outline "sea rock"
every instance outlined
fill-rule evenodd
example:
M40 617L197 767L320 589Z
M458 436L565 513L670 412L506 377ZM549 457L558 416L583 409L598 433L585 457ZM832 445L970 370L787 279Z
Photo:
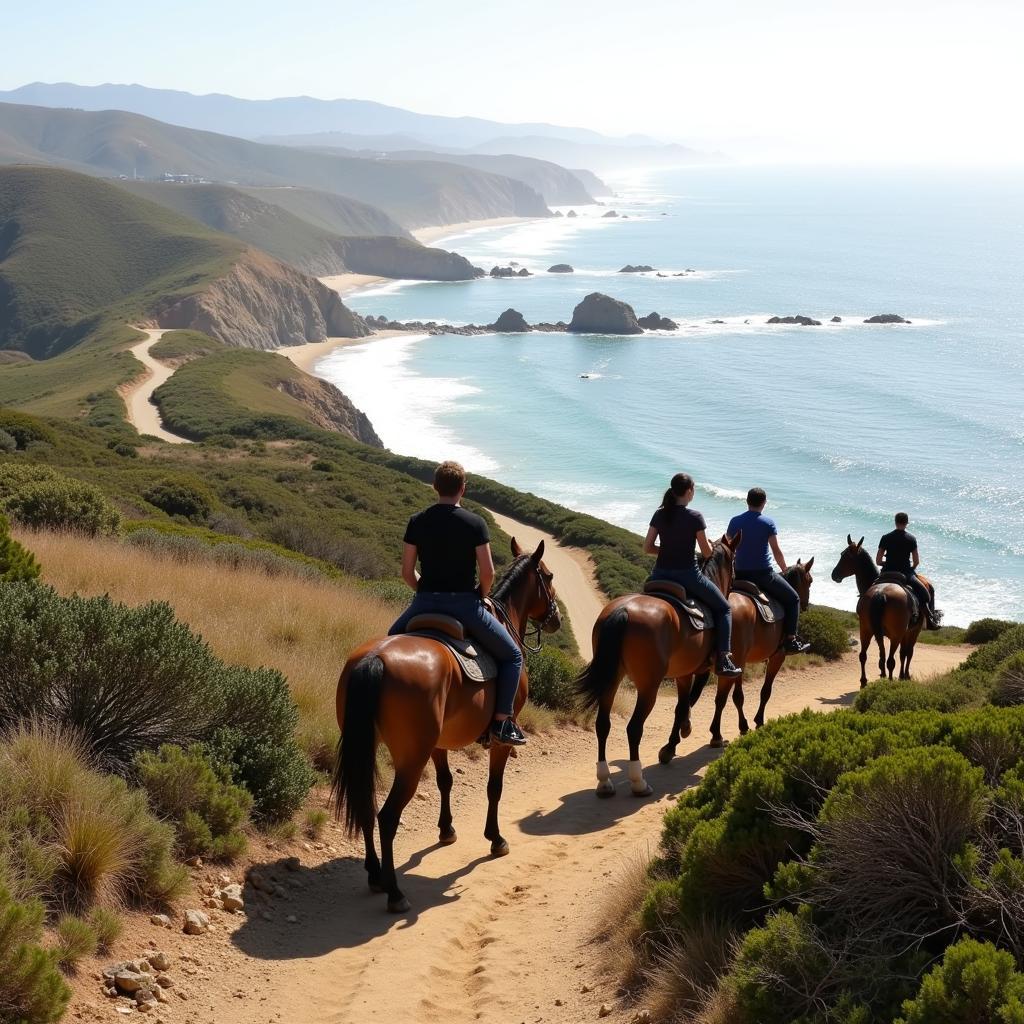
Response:
M596 292L588 295L574 308L572 319L568 327L569 332L626 335L640 334L643 330L638 323L634 310L626 303L601 293Z
M908 324L912 322L897 314L891 313L885 314L877 314L866 319L863 323L870 324Z
M804 326L820 326L821 322L809 317L802 315L793 315L782 317L774 316L767 320L767 324L799 325Z
M565 215L560 211L555 211L554 216L557 217L562 217Z
M842 318L837 315L832 317L830 322L834 323L838 323L842 322Z
M521 333L528 332L532 329L521 313L513 308L508 308L497 319L492 326L495 331L501 333Z
M575 210L569 210L567 214L565 215L569 218L576 218L578 215Z
M525 277L532 276L531 272L530 272L525 268L521 268L518 272L518 277Z
M610 210L603 214L603 218L616 218L620 215L614 210Z
M617 272L622 273L640 273L651 272L655 270L654 266L646 265L626 265Z
M204 934L209 930L210 924L210 919L205 913L197 909L193 909L184 911L184 923L183 930L185 934L192 935L199 935Z
M574 273L574 269L571 265L564 263L559 263L548 268L548 273L565 274Z
M652 312L646 316L638 318L639 325L647 330L677 330L679 325L674 321L655 312Z
M522 268L517 271L511 266L505 267L493 266L489 274L493 278L525 277L532 276L526 268Z

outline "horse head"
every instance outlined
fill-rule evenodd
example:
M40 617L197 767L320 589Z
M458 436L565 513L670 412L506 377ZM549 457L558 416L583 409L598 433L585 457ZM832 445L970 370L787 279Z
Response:
M801 612L808 609L810 588L813 581L811 570L815 560L813 556L806 564L799 559L796 564L789 567L784 576L799 595Z
M742 539L742 530L731 538L725 534L713 544L711 554L703 563L702 570L718 587L724 596L728 597L734 575L735 554Z
M553 583L553 575L543 561L545 544L542 539L534 553L527 556L514 537L510 540L512 553L515 559L525 559L523 564L527 571L523 575L527 589L527 597L525 607L526 617L534 621L545 633L555 633L561 626L560 612Z
M864 536L857 542L852 541L852 536L848 534L847 539L848 543L846 548L841 553L838 561L830 576L834 582L839 583L850 576L856 574L858 561L861 557Z

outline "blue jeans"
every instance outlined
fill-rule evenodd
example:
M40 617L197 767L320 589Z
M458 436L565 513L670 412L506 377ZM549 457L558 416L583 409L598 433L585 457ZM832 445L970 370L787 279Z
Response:
M918 577L914 568L903 571L908 583L921 603L922 613L926 610L934 611L934 597L932 593Z
M475 592L417 592L408 608L389 629L389 636L405 632L408 622L417 615L429 613L445 614L457 619L462 623L467 633L480 643L497 661L496 697L496 713L513 714L515 698L518 688L523 665L523 653L506 628L487 609Z
M782 575L770 569L736 571L735 575L737 579L747 581L756 585L766 594L777 599L782 605L785 613L784 624L784 632L785 636L796 635L798 626L800 598L797 592Z
M655 567L650 576L652 580L664 579L683 585L691 596L709 607L713 616L717 642L717 650L720 655L730 651L732 622L731 611L728 601L715 584L695 566L684 569L670 569Z

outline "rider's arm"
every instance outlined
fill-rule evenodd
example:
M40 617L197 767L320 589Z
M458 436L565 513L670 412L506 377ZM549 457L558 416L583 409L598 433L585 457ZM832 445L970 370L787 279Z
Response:
M769 539L769 545L780 569L784 574L787 570L787 564L776 535L772 535Z
M658 548L655 542L658 536L658 531L656 527L650 526L644 541L643 548L644 553L650 555L658 555Z
M418 576L415 568L417 560L418 554L416 545L406 542L403 547L402 568L401 574L404 581L415 591L418 587Z
M885 559L885 548L880 547L877 552L875 561L877 565L881 566L884 565Z
M919 566L920 562L919 554L916 548L912 551L912 566L915 570Z
M479 578L481 596L485 596L489 593L495 574L491 549L489 542L475 547Z
M711 557L712 553L712 547L707 539L705 530L700 530L696 535L696 539L702 555L706 559Z

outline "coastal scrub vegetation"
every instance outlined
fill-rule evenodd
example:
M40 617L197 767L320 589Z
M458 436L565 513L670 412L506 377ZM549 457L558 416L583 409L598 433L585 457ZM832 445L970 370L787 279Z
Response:
M1024 949L1024 706L996 707L981 700L973 707L948 712L929 707L895 711L876 698L824 717L808 712L775 721L733 744L666 816L658 857L650 867L642 899L622 911L633 951L632 976L647 981L658 1019L768 1024L895 1021L1024 1019L1020 980ZM1024 627L1015 627L974 652L957 672L991 687L1023 661ZM863 692L880 694L894 683L878 683Z

